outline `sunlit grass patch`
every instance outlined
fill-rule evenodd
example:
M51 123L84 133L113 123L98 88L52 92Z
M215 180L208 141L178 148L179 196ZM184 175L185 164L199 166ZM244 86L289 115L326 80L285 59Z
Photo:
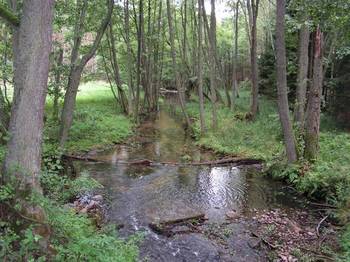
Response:
M132 129L133 125L131 119L123 115L119 106L115 100L108 84L100 81L84 83L79 88L74 115L74 121L70 131L66 147L69 152L83 152L91 150L91 149L107 147L113 144L121 142L132 133ZM49 136L57 136L58 130L57 124L50 124L52 125L47 125L49 130L46 130ZM48 100L46 113L49 115L52 110L52 101Z

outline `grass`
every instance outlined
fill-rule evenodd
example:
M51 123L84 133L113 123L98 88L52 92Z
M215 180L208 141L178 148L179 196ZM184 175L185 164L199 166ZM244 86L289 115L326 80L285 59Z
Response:
M93 149L105 148L113 144L118 143L126 139L132 132L133 125L130 119L122 114L113 97L108 85L104 82L89 82L80 86L77 98L76 107L74 114L74 121L69 136L66 147L67 151L71 153L82 152L86 152ZM46 126L46 137L49 138L57 137L59 127L56 122L51 121ZM46 111L47 115L50 115L52 111L52 104L51 100L48 100Z
M245 113L248 112L249 106L250 92L246 89L241 90L239 99L237 99L234 112L228 108L221 105L218 109L218 127L216 131L209 128L204 136L199 136L199 118L198 103L195 101L189 103L187 109L190 115L196 119L195 126L195 133L197 134L198 144L215 150L219 152L233 154L245 157L263 159L267 161L271 160L277 156L282 152L283 146L280 139L282 138L277 113L273 102L265 99L261 100L260 107L260 114L255 121L247 121L243 120ZM211 127L211 106L206 104L205 118L207 127Z

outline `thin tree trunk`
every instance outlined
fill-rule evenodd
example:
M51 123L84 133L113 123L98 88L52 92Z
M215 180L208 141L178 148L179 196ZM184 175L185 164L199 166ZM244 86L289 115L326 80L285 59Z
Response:
M308 25L304 23L300 29L299 40L299 60L298 73L297 82L296 97L296 101L294 115L295 120L299 127L301 131L304 129L304 116L306 101L306 94L307 88L308 76L309 52L308 54L310 35Z
M104 19L103 19L97 32L97 34L92 45L86 54L79 60L78 58L82 35L82 29L84 22L85 18L85 14L87 6L87 2L88 1L84 0L83 7L78 20L76 24L74 40L74 45L72 50L71 59L71 68L69 76L67 90L65 94L63 108L61 116L60 141L60 147L63 148L68 138L68 134L69 130L72 125L77 93L81 78L81 75L85 66L88 62L95 54L107 27L110 22L113 10L114 4L114 0L106 0L107 13Z
M174 35L174 31L172 17L171 11L172 13L171 7L170 0L167 0L167 14L169 30L170 41L171 53L173 67L175 75L176 87L178 92L180 103L181 109L186 121L186 123L189 129L191 127L191 123L185 108L185 103L184 98L185 100L183 89L181 85L180 77L179 72L176 61L176 53Z
M237 72L238 56L238 36L239 30L238 26L239 18L239 9L240 1L238 0L236 4L235 10L234 27L235 31L234 44L234 51L233 68L233 72L232 87L231 108L234 109L235 103L236 98L238 93Z
M128 109L129 115L133 115L132 114L134 110L134 102L133 104L134 98L133 75L133 68L131 59L128 59L127 60L128 80ZM129 58L133 57L132 56L132 52L130 38L129 14L129 0L125 0L124 3L125 15L124 19L125 23L125 40L127 48L127 54Z
M313 74L312 83L310 88L308 100L306 113L305 132L305 158L311 161L316 160L319 148L319 138L320 118L321 108L322 76L323 66L322 62L323 54L323 35L319 27L318 27L315 33L314 42Z
M198 93L199 97L200 117L200 122L201 134L204 134L206 131L205 119L204 110L204 106L203 85L203 50L202 52L203 45L202 41L203 35L203 17L202 19L203 14L202 1L198 0L198 55L197 53L198 59Z
M59 102L61 79L62 70L63 60L63 56L64 52L62 48L59 48L56 60L56 70L54 78L55 78L54 94L53 101L53 118L57 120L59 117L58 100Z
M139 111L140 95L140 91L142 68L142 52L144 43L143 42L143 25L142 27L143 21L143 0L139 0L139 11L137 29L138 27L137 34L137 73L136 88L136 92L135 111L134 116L137 123L139 122Z
M209 27L206 15L204 4L204 0L202 0L203 16L208 38L209 50L208 58L209 62L210 70L209 74L210 80L210 96L212 107L212 128L215 129L217 128L217 105L216 107L217 99L216 84L217 80L216 77L217 75L215 54L216 50L216 28L215 5L215 0L211 0L211 14L210 27Z
M119 70L119 68L116 51L115 46L115 41L112 23L112 20L111 22L108 27L109 27L109 31L107 31L107 38L109 46L110 51L112 70L113 68L114 81L117 87L119 100L121 104L122 111L126 114L128 114L128 101L122 86L122 82Z
M283 132L287 158L289 164L294 163L297 159L296 148L295 143L295 139L291 122L289 116L289 109L287 89L286 55L285 42L285 0L276 0L276 9L277 13L276 22L276 45L277 79L278 101L278 110Z

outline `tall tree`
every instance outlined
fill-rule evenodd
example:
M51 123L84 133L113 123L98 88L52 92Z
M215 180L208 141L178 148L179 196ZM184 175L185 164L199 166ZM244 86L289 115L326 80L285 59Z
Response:
M256 119L255 118L258 112L258 96L259 92L258 79L258 74L257 51L257 20L258 16L259 4L260 0L247 0L247 6L249 19L250 35L250 44L251 42L250 49L251 71L251 82L252 86L251 103L250 111L252 119Z
M179 98L179 100L182 112L185 118L187 126L190 127L191 123L185 107L185 100L184 91L181 82L180 78L179 71L176 60L175 36L174 26L172 16L172 10L170 0L167 0L167 14L169 31L171 54L173 69L175 74L175 78L176 86Z
M277 80L278 102L278 107L279 115L282 127L287 158L289 163L294 163L297 159L297 155L296 150L295 139L291 122L289 116L289 109L287 89L286 55L285 42L285 0L276 0L276 51L277 73Z
M74 32L74 43L71 55L71 66L68 80L68 84L64 99L64 103L61 117L60 140L60 146L63 147L68 138L68 133L73 121L73 117L78 89L84 67L95 54L107 27L110 22L114 5L114 0L106 0L107 12L99 27L95 38L87 53L80 58L80 52L83 34L83 28L87 10L88 0L77 0L77 6L78 12Z
M203 35L203 14L202 1L198 0L198 55L197 53L198 61L198 94L199 98L200 116L200 122L201 134L204 134L206 130L205 119L204 110L204 106L203 85L203 39L202 41Z
M133 70L132 61L131 59L127 59L127 63L128 79L128 105L129 107L128 110L130 116L135 110L134 107L134 96L133 75ZM129 0L124 0L124 14L125 34L125 40L127 48L127 54L129 58L133 57L132 56L132 51L130 37L129 8Z
M14 172L22 190L36 190L41 191L38 177L41 167L41 149L43 125L44 106L47 90L47 85L49 65L49 57L51 46L53 7L53 0L28 0L23 3L21 20L18 24L11 22L13 26L13 44L14 66L14 97L9 127L10 137L8 144L8 149L4 164L5 175ZM13 4L15 10L18 8Z
M135 107L135 111L134 115L136 122L139 122L139 118L140 96L140 86L142 82L142 65L143 55L142 57L144 46L144 28L143 23L144 25L143 6L143 0L139 0L139 8L138 23L136 23L137 29L137 58L136 87L136 96ZM135 11L135 6L134 9Z
M52 38L53 0L28 0L23 2L21 19L16 23L10 20L6 20L11 23L13 28L14 89L14 95L9 128L10 138L7 145L7 152L4 163L3 171L4 181L11 181L11 178L15 177L17 184L16 192L19 197L22 208L21 212L26 216L42 223L45 218L44 211L40 207L28 202L26 198L34 191L40 193L42 192L39 179L41 167L41 158L43 134L44 105L47 92L47 88L49 65L49 57L51 49ZM47 246L48 234L49 232L47 227L42 224L33 228L34 233L42 236L40 243L45 247ZM11 7L16 13L17 9L16 1L11 1Z
M234 32L235 30L234 37L234 52L233 61L232 86L231 108L233 109L235 105L235 101L236 97L238 94L238 85L237 78L238 74L237 70L238 58L238 36L239 30L238 26L239 18L239 12L240 0L238 0L235 5L234 27Z
M299 39L298 62L298 75L297 79L296 100L294 114L295 120L301 130L305 129L304 128L304 116L306 101L306 96L308 77L309 53L309 43L310 35L308 26L304 20L299 33Z
M313 70L312 83L310 87L308 98L307 108L306 112L305 131L305 152L304 152L306 159L311 161L317 158L319 147L319 135L320 123L321 103L323 75L323 62L322 64L323 56L323 35L321 31L319 25L315 33L313 45L314 45L313 64Z

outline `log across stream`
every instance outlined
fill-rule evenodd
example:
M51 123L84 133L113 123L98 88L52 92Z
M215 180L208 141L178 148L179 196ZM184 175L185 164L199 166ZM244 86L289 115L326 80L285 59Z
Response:
M85 157L65 156L77 160L75 164L78 168L86 170L104 186L103 192L111 202L108 214L109 222L123 226L118 235L126 237L138 232L144 232L145 240L140 248L140 256L151 261L260 261L261 253L247 244L252 235L247 233L246 219L236 223L230 223L235 219L243 216L252 217L256 211L272 208L290 209L299 205L295 199L286 193L285 187L281 184L259 175L261 160L234 158L219 158L212 153L197 147L184 130L179 119L167 111L161 111L154 120L144 122L129 143L104 152L90 153ZM235 245L246 245L233 258L222 243L221 232L235 232L232 236ZM226 226L220 232L208 231L213 225Z

